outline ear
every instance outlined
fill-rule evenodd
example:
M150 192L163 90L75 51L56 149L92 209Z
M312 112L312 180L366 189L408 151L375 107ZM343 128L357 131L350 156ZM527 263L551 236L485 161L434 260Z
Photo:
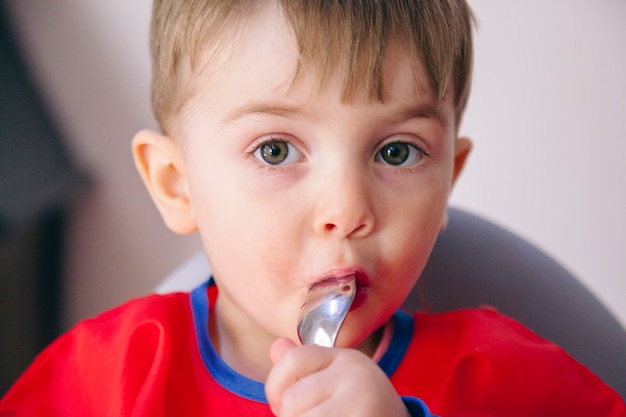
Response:
M176 233L185 234L194 232L197 228L189 196L187 181L179 149L173 139L153 131L143 130L136 134L132 142L132 152L136 167L143 181L168 228Z
M465 137L461 137L455 140L455 152L453 170L452 182L452 186L454 186L464 167L472 148L472 143L470 139ZM442 232L446 229L448 222L448 215L446 211L443 216L440 232Z
M455 152L453 172L452 185L454 186L464 167L468 157L472 149L472 143L470 139L466 137L459 137L455 142Z

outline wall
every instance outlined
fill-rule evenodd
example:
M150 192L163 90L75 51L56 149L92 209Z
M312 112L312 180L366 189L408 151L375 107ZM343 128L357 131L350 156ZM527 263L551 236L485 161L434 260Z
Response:
M92 315L132 297L146 293L171 270L200 247L196 239L178 237L165 228L134 168L130 152L130 141L134 133L144 127L156 127L149 109L148 93L150 78L148 43L149 0L110 0L105 2L76 0L40 1L16 1L8 1L28 53L28 57L52 111L58 120L76 159L92 177L94 184L92 191L80 200L70 225L64 322L67 327L84 317Z
M626 126L623 122L626 115L626 50L624 43L626 32L623 20L626 15L626 2L618 0L589 1L585 0L513 1L472 0L472 4L479 19L475 82L463 130L475 140L476 148L466 172L452 200L458 205L472 209L518 232L549 252L573 272L626 323L626 222L623 217L626 212Z
M452 203L479 213L521 234L552 254L574 273L626 323L626 222L622 219L626 209L626 126L623 122L626 111L626 51L624 47L626 3L620 0L553 0L549 2L538 0L469 0L479 18L475 80L471 101L461 131L474 139L476 147L466 171L453 196ZM93 175L95 189L81 200L71 227L65 315L66 326L124 300L148 292L162 277L200 247L196 237L175 237L163 226L133 168L129 150L130 137L140 128L155 126L148 107L149 63L147 44L150 0L110 0L106 2L76 0L38 1L7 0L37 78L77 160Z

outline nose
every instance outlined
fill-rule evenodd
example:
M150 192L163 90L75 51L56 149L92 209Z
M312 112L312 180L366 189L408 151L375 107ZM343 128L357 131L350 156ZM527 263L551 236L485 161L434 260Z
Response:
M322 184L316 197L316 203L314 219L314 228L316 233L321 236L334 235L338 237L356 239L368 236L375 227L375 217L373 212L374 194L373 188L366 175L361 175L355 170L343 169L336 175L327 175L326 180Z

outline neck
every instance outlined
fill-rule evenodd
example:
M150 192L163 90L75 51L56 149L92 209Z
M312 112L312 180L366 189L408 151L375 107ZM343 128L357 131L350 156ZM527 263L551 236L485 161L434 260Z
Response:
M228 366L238 373L256 381L264 382L272 366L269 356L270 347L273 340L268 334L260 334L259 329L243 317L237 317L236 322L220 320L220 309L216 306L220 305L219 297L217 303L209 316L209 333L214 347L217 353ZM255 343L250 343L251 339Z
M268 334L260 332L258 326L241 314L228 314L230 321L220 320L220 310L228 303L220 303L221 296L217 298L217 303L209 315L209 332L215 351L227 365L236 372L249 378L259 382L265 381L273 365L269 357L269 349L275 338ZM390 328L391 320L374 332L355 348L376 360L380 359L379 347L386 328Z

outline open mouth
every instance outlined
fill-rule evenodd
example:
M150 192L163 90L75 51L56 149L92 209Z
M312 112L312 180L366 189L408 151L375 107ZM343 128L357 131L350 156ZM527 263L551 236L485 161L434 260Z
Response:
M342 282L346 282L346 283L354 277L355 285L355 295L349 311L351 312L362 306L366 300L369 292L369 280L367 276L363 271L357 270L352 270L354 271L333 273L322 280L315 283L312 287L323 285L340 286Z
M361 285L357 284L355 295L349 311L351 312L357 309L363 305L368 295L369 291L369 286Z

